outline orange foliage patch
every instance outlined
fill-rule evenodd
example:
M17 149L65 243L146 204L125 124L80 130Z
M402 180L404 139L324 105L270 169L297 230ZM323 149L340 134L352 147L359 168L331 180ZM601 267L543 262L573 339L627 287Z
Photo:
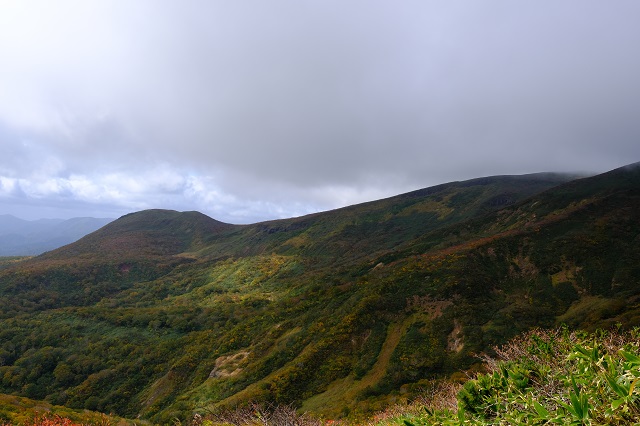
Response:
M50 416L43 415L36 417L31 420L25 422L23 426L84 426L84 424L74 422L70 419L59 416L58 415ZM1 426L10 426L10 423L2 423Z

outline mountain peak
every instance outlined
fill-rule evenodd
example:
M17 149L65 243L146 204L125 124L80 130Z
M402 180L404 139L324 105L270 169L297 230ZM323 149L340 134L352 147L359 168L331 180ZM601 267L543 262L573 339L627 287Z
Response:
M123 216L100 229L86 236L73 244L48 253L47 258L82 254L93 255L100 253L108 257L134 256L174 255L187 251L195 250L205 242L208 237L235 226L215 220L197 211L180 212L172 210L152 209L128 214Z

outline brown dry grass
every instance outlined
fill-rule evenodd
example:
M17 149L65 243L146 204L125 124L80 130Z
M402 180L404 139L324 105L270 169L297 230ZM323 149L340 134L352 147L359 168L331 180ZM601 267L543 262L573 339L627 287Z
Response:
M299 414L292 406L282 405L277 406L273 405L251 404L249 406L238 408L204 416L195 415L192 424L194 426L212 426L216 425L239 426L319 426L323 424L321 421L305 414Z

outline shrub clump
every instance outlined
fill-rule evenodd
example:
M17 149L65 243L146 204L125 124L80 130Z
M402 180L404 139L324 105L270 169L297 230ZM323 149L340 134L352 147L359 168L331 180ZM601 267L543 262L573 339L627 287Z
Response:
M613 331L601 331L590 333L561 329L552 330L535 329L512 340L504 346L495 349L496 356L482 356L487 370L464 384L457 394L457 408L424 404L420 412L413 411L377 424L434 425L475 424L569 424L586 425L595 424L626 425L640 423L640 328L625 332Z
M294 407L286 405L272 405L250 404L246 406L205 416L196 415L192 422L192 426L216 426L220 425L231 426L322 426L322 422L305 414L299 414Z

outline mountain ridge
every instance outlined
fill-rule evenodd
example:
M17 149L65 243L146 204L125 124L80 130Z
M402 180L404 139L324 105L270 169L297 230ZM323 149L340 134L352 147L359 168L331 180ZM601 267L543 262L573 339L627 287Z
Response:
M106 218L78 217L69 219L42 219L30 221L24 220L12 215L0 215L0 256L27 256L38 255L73 242L87 234L96 230L112 221L114 219Z

